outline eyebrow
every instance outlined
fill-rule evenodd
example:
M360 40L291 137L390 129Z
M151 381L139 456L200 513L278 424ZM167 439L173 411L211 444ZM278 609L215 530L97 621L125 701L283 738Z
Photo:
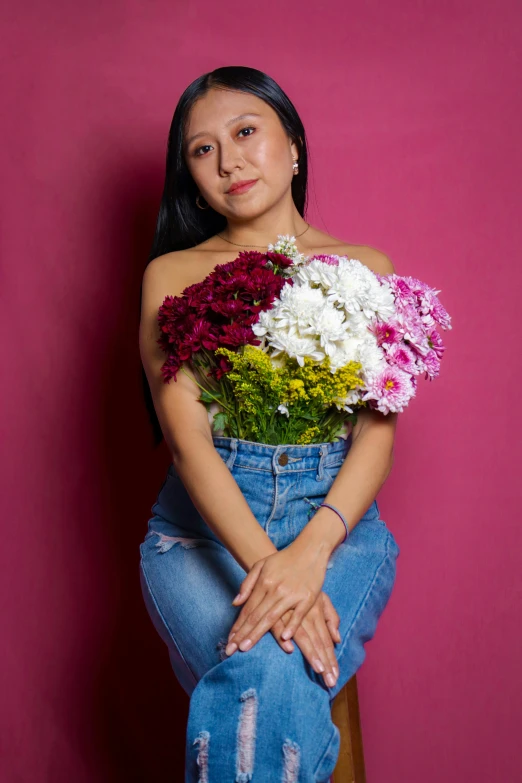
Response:
M225 125L227 127L231 125L237 121L244 119L248 117L260 117L261 115L257 113L253 112L243 114L239 115L229 120ZM203 131L195 134L186 141L186 148L197 138L201 136L207 135L208 131Z

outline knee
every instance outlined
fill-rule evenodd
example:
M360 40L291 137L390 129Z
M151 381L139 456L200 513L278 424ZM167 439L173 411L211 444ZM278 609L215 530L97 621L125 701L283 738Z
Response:
M290 653L283 650L270 631L264 634L252 648L246 651L237 650L229 657L225 651L227 641L225 637L219 643L221 661L232 661L234 668L258 671L263 678L272 677L277 681L283 676L290 676L294 673L300 673L305 671L305 663L303 655L297 645L294 642L294 651Z

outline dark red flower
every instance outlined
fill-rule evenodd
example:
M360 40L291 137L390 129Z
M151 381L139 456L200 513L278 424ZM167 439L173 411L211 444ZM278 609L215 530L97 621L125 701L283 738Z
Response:
M160 335L158 343L169 356L161 369L165 380L175 376L182 362L188 360L193 354L203 349L213 352L221 345L234 349L246 344L259 345L260 341L253 333L251 327L258 320L260 312L270 308L286 283L293 285L293 280L277 273L292 264L292 260L278 253L261 253L257 251L242 251L234 261L218 265L204 280L186 287L180 296L166 296L158 312ZM230 362L222 357L215 357L216 365L211 371L216 379L232 369ZM274 265L275 269L267 268L267 260Z
M284 269L289 267L293 264L293 260L287 256L274 252L267 252L266 257L275 265L279 267Z

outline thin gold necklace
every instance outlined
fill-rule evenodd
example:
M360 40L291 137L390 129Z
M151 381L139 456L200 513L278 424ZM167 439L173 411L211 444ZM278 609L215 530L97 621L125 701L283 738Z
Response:
M217 234L217 236L234 245L244 247L260 247L265 248L265 246L251 245L246 245L238 243L233 242L224 237L219 234ZM295 236L296 239L301 236L310 228L310 224L307 224L307 228L300 234Z

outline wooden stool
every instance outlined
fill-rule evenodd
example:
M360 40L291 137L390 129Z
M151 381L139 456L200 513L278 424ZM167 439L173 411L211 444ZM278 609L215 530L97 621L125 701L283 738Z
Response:
M331 713L334 724L339 728L341 741L338 761L333 774L330 779L330 783L366 783L362 738L359 709L356 675L354 675L339 692L333 701Z

